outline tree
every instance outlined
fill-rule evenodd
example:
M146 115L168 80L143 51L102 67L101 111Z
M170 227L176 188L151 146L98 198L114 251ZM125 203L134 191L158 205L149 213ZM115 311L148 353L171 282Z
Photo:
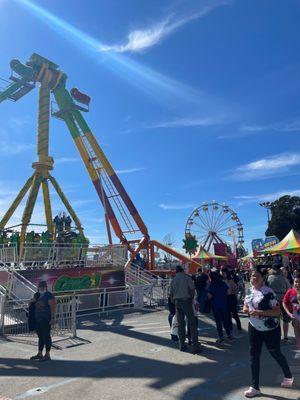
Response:
M271 236L273 235L277 236L280 241L288 234L291 229L293 229L300 232L300 197L296 196L291 196L287 195L281 197L277 200L270 204L271 216L271 220L269 221L268 228L266 231L266 236Z

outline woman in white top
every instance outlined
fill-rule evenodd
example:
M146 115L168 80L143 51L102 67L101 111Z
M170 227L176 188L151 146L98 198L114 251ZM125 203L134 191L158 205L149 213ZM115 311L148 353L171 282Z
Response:
M248 331L249 335L251 368L252 376L252 382L250 388L244 393L246 397L250 398L260 394L259 384L260 362L260 358L263 342L269 350L271 356L275 359L281 368L284 374L284 378L281 384L282 387L288 388L292 387L294 379L291 373L286 360L280 349L280 342L281 342L279 321L280 313L280 308L275 296L273 290L264 285L264 276L261 269L257 268L252 272L251 279L251 283L250 292L245 299L243 311L249 315L249 324Z

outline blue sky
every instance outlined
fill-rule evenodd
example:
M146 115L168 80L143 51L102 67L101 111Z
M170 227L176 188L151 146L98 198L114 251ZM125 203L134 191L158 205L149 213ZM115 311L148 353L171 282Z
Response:
M186 221L193 208L207 201L225 202L237 212L243 224L246 242L263 235L266 228L266 211L257 204L261 201L274 199L283 194L300 194L300 185L297 178L300 171L300 115L299 111L300 63L300 32L298 27L300 4L298 0L198 0L193 1L99 0L51 0L0 0L0 77L9 78L9 61L16 57L24 63L34 51L57 63L68 76L68 88L77 87L92 97L90 111L86 116L87 121L121 179L148 227L152 237L159 239L171 232L180 246ZM4 102L0 104L0 148L1 160L0 181L0 205L2 214L26 178L32 173L31 164L35 159L37 90L16 103ZM54 175L68 196L93 242L106 242L102 209L70 136L62 122L51 119L51 153L56 160ZM34 218L38 223L44 219L42 204L40 200ZM54 210L59 211L62 207L53 195ZM17 222L22 208L11 222Z

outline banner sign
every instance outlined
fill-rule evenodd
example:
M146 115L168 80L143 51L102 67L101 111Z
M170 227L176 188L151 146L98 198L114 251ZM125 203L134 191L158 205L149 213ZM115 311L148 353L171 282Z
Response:
M278 243L279 243L279 239L275 236L269 236L264 239L256 239L252 240L251 245L252 243L252 250L253 252L257 252L268 249L268 248L272 247Z
M225 243L214 243L214 249L215 255L222 256L227 256L227 247Z
M92 267L91 268L85 267L83 268L70 268L58 269L36 270L25 270L20 272L23 276L37 286L40 281L46 281L50 291L57 292L92 289L125 286L125 272L117 270L106 270L102 268Z

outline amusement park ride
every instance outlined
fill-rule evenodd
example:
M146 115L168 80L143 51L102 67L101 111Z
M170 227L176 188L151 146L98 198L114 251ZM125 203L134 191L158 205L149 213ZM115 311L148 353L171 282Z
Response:
M233 251L235 255L243 245L244 241L243 230L243 226L237 213L226 204L220 204L214 201L210 203L204 203L199 207L195 208L191 215L188 218L185 229L185 236L190 235L196 238L201 245L203 249L209 252L212 247L219 248L228 248L228 243L232 243L230 247Z
M33 54L25 65L18 60L12 60L10 64L12 72L8 86L0 92L0 102L7 100L17 101L33 89L39 83L37 146L38 161L32 164L34 171L33 175L29 178L0 222L0 230L5 231L8 222L25 196L29 192L22 218L20 233L20 251L21 255L26 241L26 232L31 220L40 187L42 189L47 229L55 242L55 237L49 188L49 182L53 186L73 220L80 235L84 238L84 234L82 225L74 210L56 180L49 171L53 170L54 160L49 154L49 137L50 99L52 93L59 109L51 111L53 116L64 121L73 139L102 204L104 209L107 233L109 244L113 244L113 232L120 243L127 246L130 254L126 266L130 264L142 249L146 254L146 266L150 269L155 269L155 246L184 262L189 263L190 259L158 241L151 240L145 224L114 170L82 115L82 112L89 111L90 97L82 93L78 89L74 88L69 92L66 88L67 75L59 69L58 65L37 54Z

